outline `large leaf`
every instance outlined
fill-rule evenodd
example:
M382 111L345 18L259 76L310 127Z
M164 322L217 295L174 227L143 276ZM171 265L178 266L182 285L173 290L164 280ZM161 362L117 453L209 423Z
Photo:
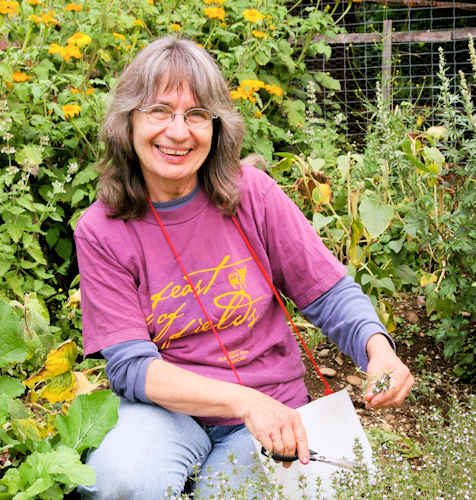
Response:
M407 284L411 284L416 286L419 284L419 280L417 275L416 274L409 266L405 265L402 265L396 268L395 269L395 273L397 277L401 279L403 283Z
M283 103L283 107L285 111L288 118L289 122L292 127L299 128L303 126L305 122L305 115L306 107L303 101L286 99Z
M98 447L105 435L116 423L118 418L117 411L119 404L119 399L115 394L110 391L98 391L88 395L82 395L77 397L72 403L66 416L59 415L56 420L56 426L64 444L73 448L80 453L87 448L94 447Z
M28 356L28 348L26 343L18 334L18 325L20 321L19 317L14 312L10 306L0 301L0 368L9 363L19 363L24 361Z
M372 238L378 238L387 228L393 215L393 207L386 205L384 205L379 197L374 195L371 195L362 201L359 207L359 211L362 222Z
M14 398L18 397L25 391L25 387L19 379L7 376L2 376L0 379L0 394L5 394L9 398Z

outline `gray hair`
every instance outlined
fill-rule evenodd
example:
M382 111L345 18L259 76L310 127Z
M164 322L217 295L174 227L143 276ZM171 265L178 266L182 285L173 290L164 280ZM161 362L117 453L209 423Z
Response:
M143 217L148 205L145 185L138 158L132 145L132 112L137 108L144 108L154 103L159 89L167 93L182 90L184 84L188 83L191 93L200 106L208 110L219 118L213 121L213 135L210 153L198 173L205 190L212 202L228 215L234 214L240 200L238 183L241 173L240 154L244 133L243 117L233 108L229 89L214 59L195 43L189 40L170 37L163 37L151 43L140 52L120 76L110 107L101 129L101 137L105 145L105 157L99 168L101 172L98 199L104 202L111 210L110 217L124 219L137 219Z

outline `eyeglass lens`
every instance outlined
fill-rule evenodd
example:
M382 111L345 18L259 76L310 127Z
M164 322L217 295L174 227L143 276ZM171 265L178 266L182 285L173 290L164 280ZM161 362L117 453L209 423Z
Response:
M149 119L153 124L164 125L172 121L175 113L174 113L173 109L166 105L153 105L147 109L147 115ZM206 110L199 108L189 109L184 115L184 118L187 124L192 127L201 128L207 126L211 121L213 117L212 117L211 113Z

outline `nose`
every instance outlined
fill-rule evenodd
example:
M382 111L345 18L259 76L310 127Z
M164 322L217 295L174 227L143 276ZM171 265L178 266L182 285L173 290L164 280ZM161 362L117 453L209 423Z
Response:
M184 114L179 114L175 113L173 120L166 126L165 133L168 137L176 142L184 142L190 135L190 129L185 122Z

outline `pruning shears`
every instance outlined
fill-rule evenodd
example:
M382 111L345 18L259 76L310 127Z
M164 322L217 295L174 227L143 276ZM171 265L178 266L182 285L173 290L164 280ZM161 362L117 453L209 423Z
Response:
M310 461L317 461L342 468L350 470L360 469L364 469L367 467L364 465L356 462L344 460L328 456L323 455L309 449L310 455ZM298 455L296 450L295 455L289 456L281 455L269 452L262 446L261 452L264 456L269 457L277 461L286 462L293 462L299 459Z

